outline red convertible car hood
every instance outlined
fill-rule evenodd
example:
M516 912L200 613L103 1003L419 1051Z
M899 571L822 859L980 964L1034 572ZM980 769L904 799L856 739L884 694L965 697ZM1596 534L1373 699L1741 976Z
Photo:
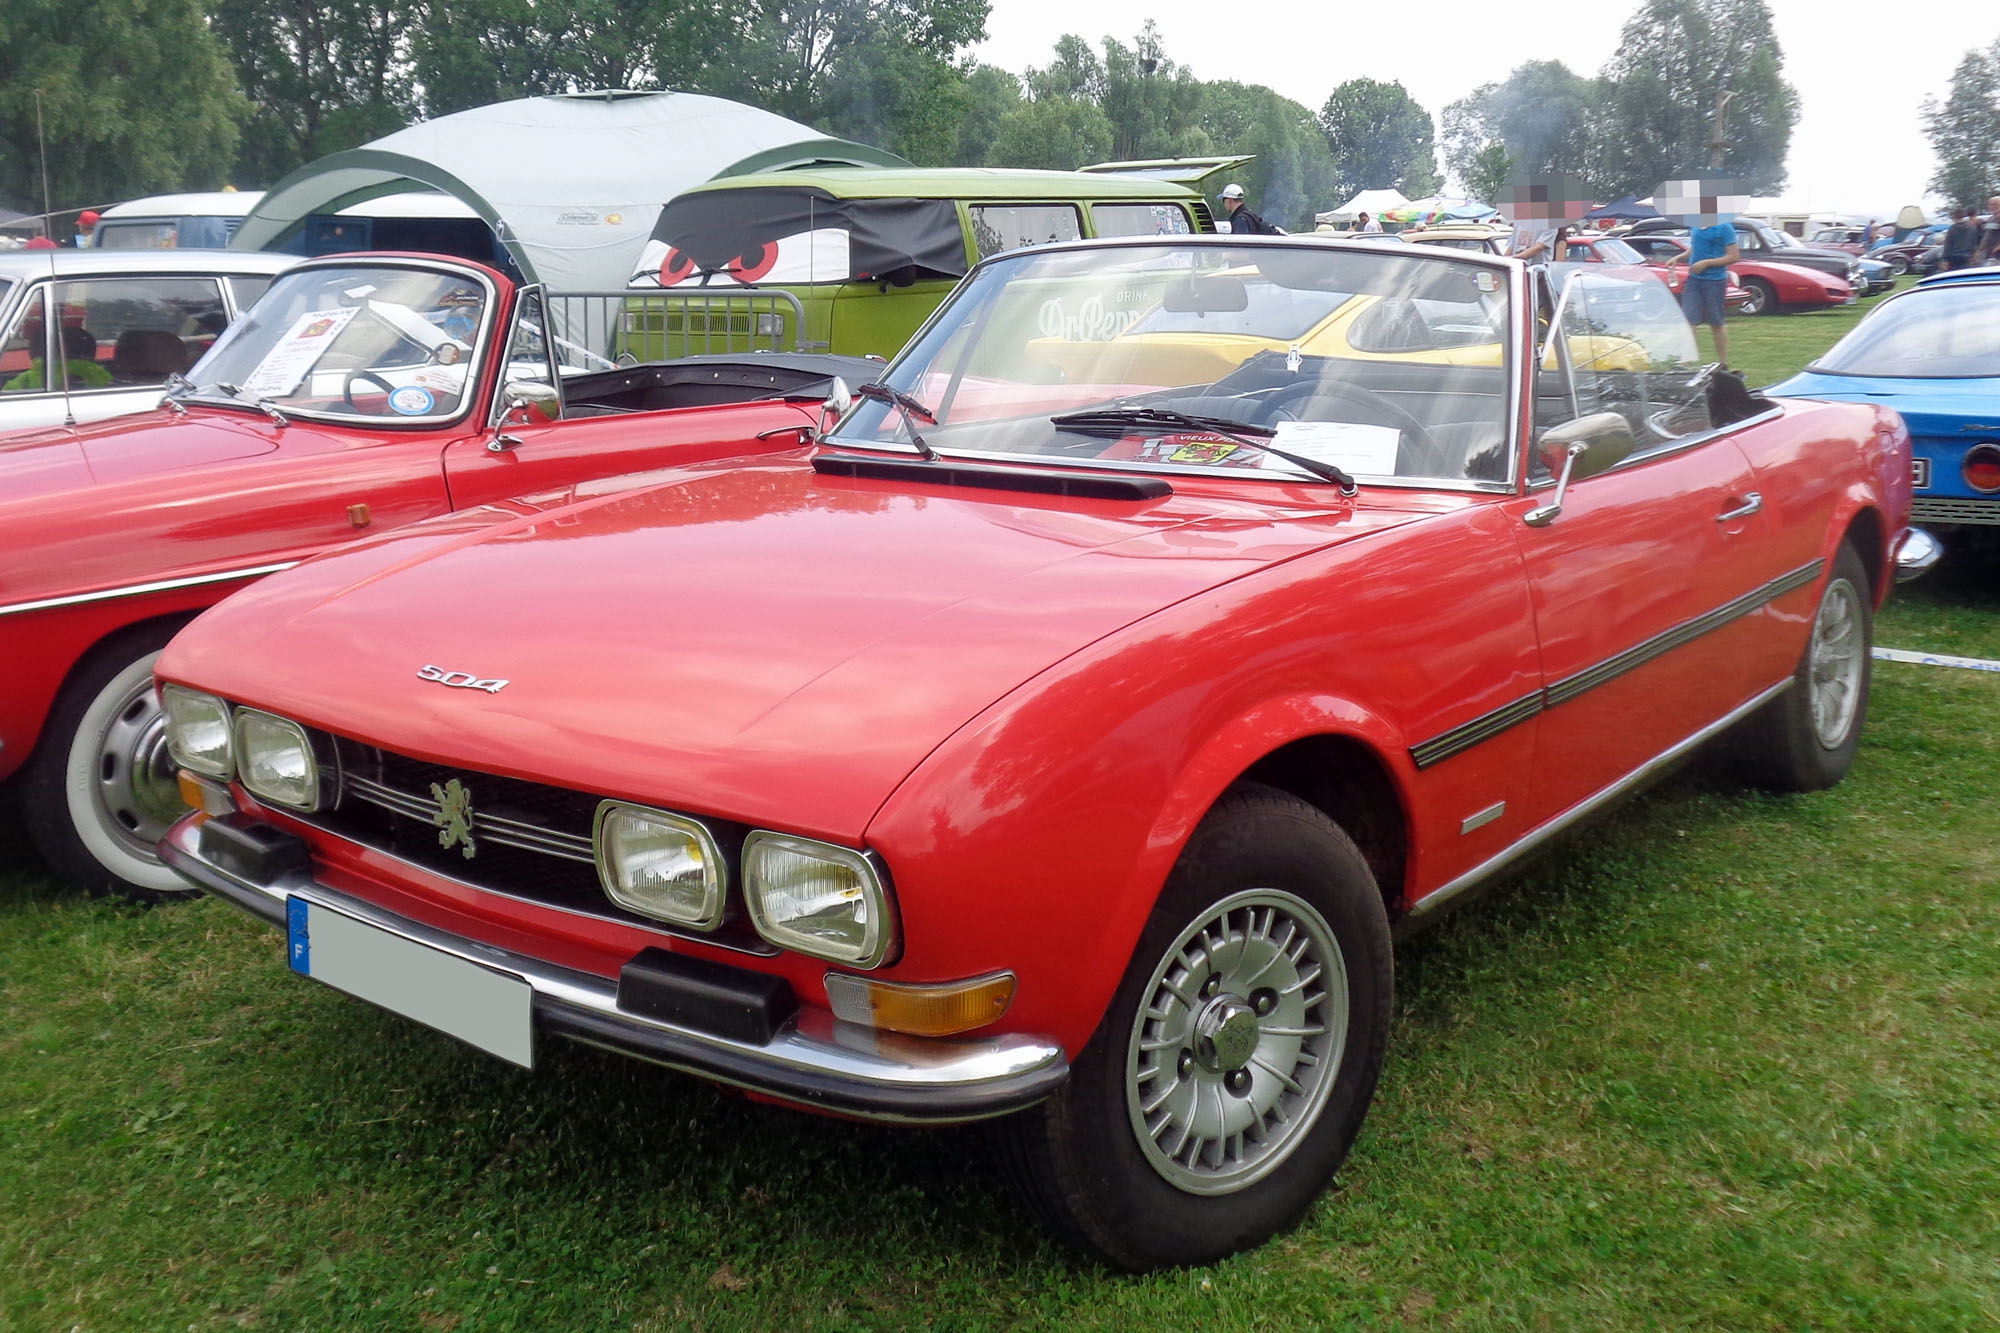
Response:
M1405 508L1323 506L1274 484L1258 504L1182 493L1148 501L1101 501L817 475L797 454L768 460L684 469L664 484L487 525L418 525L267 579L210 611L168 649L161 675L417 757L840 839L856 839L877 806L931 749L980 710L1054 662L1162 607L1307 551L1459 502L1410 494ZM451 688L418 675L426 667L486 684Z
M275 447L268 421L241 412L193 409L183 418L160 413L112 418L76 427L56 427L0 434L0 502L33 502L46 497L106 484L268 452Z

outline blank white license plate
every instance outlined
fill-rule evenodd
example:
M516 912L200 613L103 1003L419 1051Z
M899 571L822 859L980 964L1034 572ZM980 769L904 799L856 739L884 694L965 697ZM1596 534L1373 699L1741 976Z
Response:
M292 896L286 901L290 968L378 1006L427 1025L520 1066L532 1068L532 988L523 978L476 964L391 933L304 899Z

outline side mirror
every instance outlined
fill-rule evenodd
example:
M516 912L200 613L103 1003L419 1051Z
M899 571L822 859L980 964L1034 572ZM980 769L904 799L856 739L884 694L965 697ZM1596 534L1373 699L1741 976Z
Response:
M1579 417L1546 431L1534 445L1539 461L1558 476L1556 491L1550 502L1527 512L1522 520L1531 527L1547 527L1561 514L1567 486L1574 479L1584 479L1609 470L1628 457L1636 445L1630 426L1624 417L1614 412L1602 412Z
M835 376L831 382L828 396L822 404L817 434L823 435L851 408L853 398L852 391L843 377Z
M560 395L554 386L538 380L522 380L508 384L505 390L507 416L511 423L523 425L546 424L556 421L560 415Z

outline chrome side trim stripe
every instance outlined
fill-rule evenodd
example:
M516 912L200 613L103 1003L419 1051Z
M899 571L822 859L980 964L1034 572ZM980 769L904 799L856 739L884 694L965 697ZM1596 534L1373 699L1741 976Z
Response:
M1711 611L1681 624L1593 666L1409 748L1408 754L1420 771L1464 751L1538 715L1542 711L1563 704L1662 655L1708 634L1784 595L1818 580L1825 562L1814 559Z
M1420 771L1453 756L1538 715L1545 707L1545 691L1538 689L1533 692L1434 738L1410 747L1410 756Z
M1715 630L1789 592L1816 580L1824 564L1816 559L1701 616L1674 627L1591 668L1546 687L1547 705L1552 708Z
M0 616L5 616L144 595L218 583L257 578L294 567L299 561L286 561L263 565L132 585L0 606Z
M1693 750L1717 736L1792 686L1789 679L1758 694L1723 717L1657 755L1634 771L1558 815L1476 867L1421 898L1412 906L1405 920L1414 923L1438 911L1464 893L1476 887L1597 810L1653 780Z

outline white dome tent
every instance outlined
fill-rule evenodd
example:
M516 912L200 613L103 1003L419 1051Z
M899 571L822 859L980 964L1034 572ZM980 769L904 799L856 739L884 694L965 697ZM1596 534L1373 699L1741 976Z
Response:
M623 286L666 201L692 186L718 176L817 164L907 166L902 158L862 144L822 136L806 125L733 101L689 93L621 90L530 98L480 107L412 125L357 149L328 155L292 173L267 192L235 231L232 249L293 249L309 220L385 196L431 191L455 197L486 222L524 276L557 292L606 292Z

